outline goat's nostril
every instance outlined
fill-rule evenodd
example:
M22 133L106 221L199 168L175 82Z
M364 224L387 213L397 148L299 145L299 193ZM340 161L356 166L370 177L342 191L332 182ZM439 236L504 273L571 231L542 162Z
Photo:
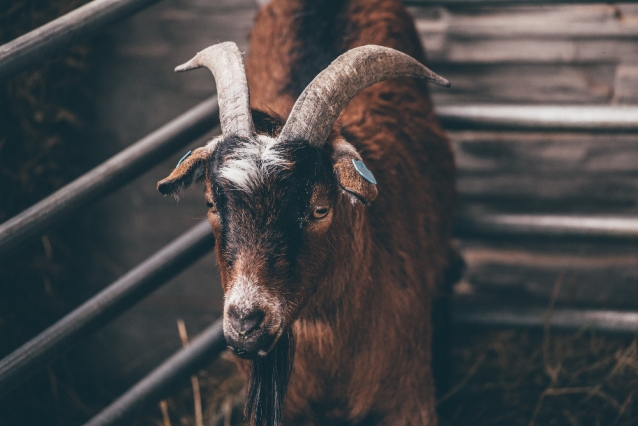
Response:
M233 328L240 334L246 334L258 328L261 324L265 316L264 312L260 310L256 310L251 312L246 315L240 314L232 305L228 311L229 320Z

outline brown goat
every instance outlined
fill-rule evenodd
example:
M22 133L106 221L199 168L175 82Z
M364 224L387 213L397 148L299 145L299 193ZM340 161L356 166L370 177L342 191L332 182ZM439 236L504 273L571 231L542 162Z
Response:
M225 296L224 334L249 376L247 412L252 425L333 425L436 425L435 396L431 365L431 305L437 284L443 281L449 255L455 188L455 170L451 147L436 118L424 79L443 85L447 82L423 67L424 54L412 22L399 0L352 0L348 1L276 0L263 7L253 28L245 70L251 97L233 85L244 78L239 53L224 44L205 50L178 70L207 66L213 71L218 87L223 136L195 151L157 186L163 194L173 194L196 182L203 181ZM324 82L346 81L337 89L311 90L313 78L328 66ZM350 83L382 62L388 75L362 83ZM318 107L326 90L329 101L339 98L338 107ZM365 45L387 46L418 60L414 61L392 50ZM355 85L359 94L345 106ZM379 183L360 164L363 159ZM306 113L296 110L305 103Z

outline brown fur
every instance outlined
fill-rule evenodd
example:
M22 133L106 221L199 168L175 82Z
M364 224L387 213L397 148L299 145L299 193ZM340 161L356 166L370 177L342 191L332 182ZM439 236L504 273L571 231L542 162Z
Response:
M351 206L347 197L340 196L330 228L338 243L329 248L317 243L316 251L337 250L329 255L334 262L326 273L324 285L319 285L298 314L293 327L296 340L296 354L285 406L285 425L339 424L420 425L436 425L434 390L431 368L431 303L436 283L442 280L448 256L454 198L454 164L450 145L435 116L425 82L406 78L379 83L358 94L343 111L334 129L357 149L377 179L378 197L368 208L362 205ZM261 11L253 29L246 64L252 107L287 117L298 95L287 89L289 80L294 79L300 51L295 31L308 7L304 0L274 0ZM423 61L424 54L411 20L398 0L354 0L345 3L339 14L344 32L335 44L341 52L362 45L375 44L394 48Z

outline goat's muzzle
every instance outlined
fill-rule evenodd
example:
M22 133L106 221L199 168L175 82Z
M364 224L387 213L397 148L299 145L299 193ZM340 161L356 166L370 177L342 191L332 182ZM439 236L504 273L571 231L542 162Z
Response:
M230 305L226 310L224 318L224 334L227 342L231 350L237 355L246 359L253 359L257 357L266 355L272 348L281 333L279 324L271 319L265 312L258 308L247 312L237 309L234 305Z
M234 306L230 306L228 312L228 318L231 326L239 335L244 336L251 334L253 331L257 331L263 321L265 314L262 310L258 309L252 311L245 314L240 313Z

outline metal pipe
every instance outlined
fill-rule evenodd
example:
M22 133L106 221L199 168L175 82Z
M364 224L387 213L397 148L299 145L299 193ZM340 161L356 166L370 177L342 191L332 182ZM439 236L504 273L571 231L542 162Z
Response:
M207 221L203 221L175 240L56 323L0 361L0 397L2 397L67 350L79 340L103 326L148 295L211 250L214 245L214 237Z
M548 316L547 309L540 307L499 307L471 306L460 304L454 304L452 311L454 325L508 328L543 328L547 324L553 329L567 331L576 331L587 329L613 333L636 333L638 329L638 312L632 312L597 310L563 309L555 308Z
M74 212L96 201L129 182L174 152L219 124L217 96L215 96L199 104L80 177L6 222L0 225L0 259L12 252L53 225L66 219Z
M131 424L134 416L144 408L173 392L181 382L186 380L200 369L204 367L220 354L227 347L222 328L222 320L220 319L210 326L193 340L190 344L176 353L101 412L84 425L87 426L101 426L121 424Z
M627 217L550 215L498 214L474 214L459 216L455 222L455 234L460 237L483 237L496 238L503 237L564 238L571 238L638 242L638 218Z
M159 0L94 0L10 42L0 46L0 81L23 70L29 66L45 59L53 55L68 46L79 41L103 27L109 24L129 16L154 3Z
M466 128L479 128L525 130L541 130L619 132L638 132L638 106L571 106L549 105L503 105L479 104L477 105L442 106L437 108L438 116L445 127L449 129Z

